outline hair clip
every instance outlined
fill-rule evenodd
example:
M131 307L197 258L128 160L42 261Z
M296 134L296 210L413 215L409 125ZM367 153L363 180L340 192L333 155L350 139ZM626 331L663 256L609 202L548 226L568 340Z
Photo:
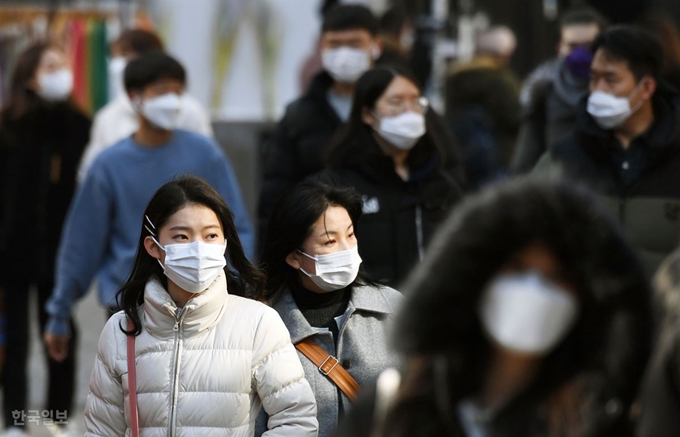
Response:
M149 233L153 236L157 235L156 234L155 231L155 227L147 215L145 215L145 218L148 223L151 227L150 229L145 223L144 226Z

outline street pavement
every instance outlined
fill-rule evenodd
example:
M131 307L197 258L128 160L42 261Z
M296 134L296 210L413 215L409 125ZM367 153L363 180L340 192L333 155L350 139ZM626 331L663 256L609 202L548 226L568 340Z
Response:
M96 290L92 289L76 308L76 318L80 336L77 367L77 384L75 396L75 406L68 418L69 425L73 426L79 435L83 435L85 431L83 414L88 390L88 383L94 360L96 355L98 339L105 322L106 312L98 303ZM28 370L29 380L29 410L44 410L47 392L46 364L40 339L38 333L38 325L35 306L35 300L32 304L31 337L31 344ZM48 437L52 435L45 425L32 425L25 430L35 437Z

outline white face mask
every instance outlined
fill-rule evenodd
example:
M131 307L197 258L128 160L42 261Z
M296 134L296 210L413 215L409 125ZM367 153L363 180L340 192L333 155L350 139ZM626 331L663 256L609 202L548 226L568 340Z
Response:
M515 275L502 275L492 281L482 297L479 309L481 321L487 333L494 342L506 349L519 353L541 356L547 355L567 334L577 319L578 311L578 303L576 297L544 279L539 273L529 272Z
M424 115L413 111L408 111L399 115L391 117L379 117L374 114L380 121L379 126L374 128L382 138L399 149L404 150L409 150L413 148L418 141L426 132L426 128Z
M327 254L311 256L299 250L300 253L309 258L315 260L315 268L316 274L310 274L301 268L300 270L312 280L318 287L327 292L338 290L347 287L356 279L362 260L358 253L358 245L353 248L348 250Z
M45 100L53 102L64 101L68 99L73 88L73 75L70 69L63 68L54 72L42 74L38 76L38 88L36 92Z
M158 127L165 130L172 130L176 128L181 105L181 97L174 93L167 93L162 95L144 100L138 99L136 105L138 110L149 122Z
M346 47L341 47L333 49L325 49L322 53L322 63L324 70L328 72L334 80L343 83L355 83L361 75L371 67L373 54L361 49Z
M115 57L110 60L108 67L111 98L115 98L125 93L124 80L124 72L128 61L123 57Z
M639 101L635 108L631 108L630 103L630 98L636 94L641 84L639 84L629 97L618 97L611 94L600 91L595 91L590 94L587 104L587 111L601 128L607 130L619 127L640 107L643 101Z
M206 243L202 241L197 241L190 243L170 244L163 246L152 236L153 241L166 253L165 265L158 260L159 264L163 267L165 276L182 289L191 293L199 293L205 291L217 277L226 265L225 251L226 245Z

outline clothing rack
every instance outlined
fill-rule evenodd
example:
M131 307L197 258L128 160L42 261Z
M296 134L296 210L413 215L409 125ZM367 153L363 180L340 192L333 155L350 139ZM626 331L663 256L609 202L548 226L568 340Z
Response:
M92 114L106 104L109 98L109 92L107 68L108 43L120 33L121 26L119 12L115 5L103 4L99 7L63 7L55 8L47 6L0 6L0 80L2 84L0 95L0 103L6 101L9 78L20 53L31 44L37 41L46 40L63 48L69 57L74 75L74 85L73 94L75 101L85 113Z

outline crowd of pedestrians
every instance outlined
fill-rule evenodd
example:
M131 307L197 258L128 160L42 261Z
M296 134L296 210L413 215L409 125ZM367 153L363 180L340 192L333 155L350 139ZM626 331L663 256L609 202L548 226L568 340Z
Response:
M249 218L232 163L215 139L206 110L186 92L185 66L164 51L162 40L149 30L127 29L111 45L112 100L90 119L72 103L73 73L60 46L41 42L24 50L12 73L9 99L0 111L0 258L6 344L2 375L3 437L28 436L31 428L16 425L14 414L27 410L28 301L35 290L48 371L47 411L73 411L78 328L74 322L73 306L95 287L105 320L88 389L85 413L86 436L253 436L660 437L680 434L680 286L680 95L676 87L680 61L668 39L679 34L670 22L651 17L635 25L613 25L591 8L572 9L561 16L556 57L540 65L521 83L509 66L518 42L511 29L496 24L477 34L474 58L452 64L445 82L445 112L431 107L411 40L414 25L402 10L392 9L379 20L366 6L345 4L325 7L317 53L319 68L300 97L287 107L274 136L263 145L262 187L256 217ZM51 425L53 436L75 435L71 426Z

